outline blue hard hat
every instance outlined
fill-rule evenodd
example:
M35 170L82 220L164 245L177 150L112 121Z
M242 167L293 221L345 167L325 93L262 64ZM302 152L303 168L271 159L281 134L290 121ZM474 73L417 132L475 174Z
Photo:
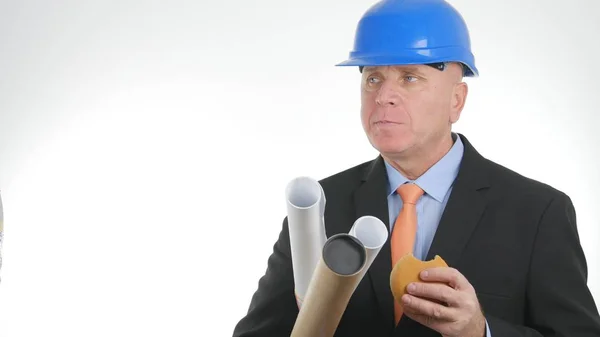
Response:
M349 55L349 59L336 66L357 66L361 68L365 66L421 64L438 64L448 62L462 62L465 76L478 76L478 71L475 65L468 29L464 20L459 12L447 2L443 0L383 0L370 7L359 21L354 40L354 48Z

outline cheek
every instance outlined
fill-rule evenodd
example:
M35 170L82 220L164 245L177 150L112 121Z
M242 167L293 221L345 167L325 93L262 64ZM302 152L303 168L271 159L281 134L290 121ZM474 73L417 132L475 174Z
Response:
M426 110L426 106L422 100L418 99L406 99L403 103L403 108L409 120L409 122L413 127L418 125L423 118L423 114Z
M366 95L363 94L361 98L361 120L362 120L364 124L368 124L368 122L372 115L375 108L375 102L368 94Z
M405 101L405 108L410 118L413 128L418 129L427 128L440 113L440 107L435 98L424 95L416 95Z
M360 113L360 117L361 123L362 126L365 131L370 131L370 121L369 123L371 113L369 112L371 111L367 106L363 105L362 105Z

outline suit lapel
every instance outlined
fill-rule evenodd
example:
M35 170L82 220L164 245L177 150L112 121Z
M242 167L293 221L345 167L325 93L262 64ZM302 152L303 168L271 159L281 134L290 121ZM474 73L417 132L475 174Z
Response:
M381 220L386 226L389 234L389 216L387 200L387 176L383 159L380 155L368 167L363 178L363 183L356 191L354 195L354 199L357 218L362 216L369 215L374 216ZM367 272L369 278L376 296L381 314L385 321L390 323L390 329L394 327L393 306L393 296L390 289L391 257L390 242L388 238Z
M490 186L484 167L484 159L476 151L464 136L460 135L465 149L461 166L448 201L442 216L427 256L427 260L433 259L438 254L451 266L456 266L464 249L477 225L486 206L482 190Z

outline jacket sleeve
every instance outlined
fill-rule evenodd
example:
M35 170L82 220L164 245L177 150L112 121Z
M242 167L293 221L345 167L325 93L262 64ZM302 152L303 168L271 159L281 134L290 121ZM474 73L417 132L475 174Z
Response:
M487 317L493 337L516 336L573 337L600 337L600 317L595 303L587 284L587 264L578 234L575 211L571 199L563 193L559 193L550 203L540 221L531 259L526 298L526 327L514 326L493 317Z
M289 337L298 314L298 310L294 293L293 272L287 218L285 218L279 237L274 245L272 253L268 259L268 265L265 273L258 282L258 288L253 295L247 313L238 323L234 329L233 337Z

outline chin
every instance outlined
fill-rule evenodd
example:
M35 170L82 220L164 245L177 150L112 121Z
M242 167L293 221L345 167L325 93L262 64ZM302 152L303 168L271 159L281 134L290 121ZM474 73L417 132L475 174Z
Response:
M382 154L396 154L401 153L413 146L412 140L407 137L387 137L375 136L370 138L371 145Z

